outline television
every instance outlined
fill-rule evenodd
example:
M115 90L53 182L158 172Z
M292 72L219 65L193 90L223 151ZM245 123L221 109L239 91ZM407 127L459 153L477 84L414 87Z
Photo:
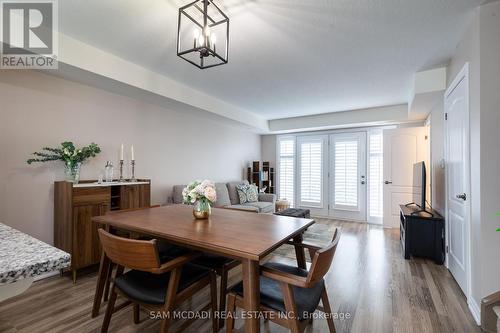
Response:
M420 209L425 210L426 208L426 171L425 164L423 161L414 164L413 171L413 203L419 207Z

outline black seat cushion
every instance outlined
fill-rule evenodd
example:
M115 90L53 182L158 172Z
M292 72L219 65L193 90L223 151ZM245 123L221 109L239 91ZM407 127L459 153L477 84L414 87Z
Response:
M304 313L310 314L315 311L319 303L324 286L324 279L316 283L313 287L309 288L292 287L297 308L299 321L305 319ZM261 304L280 312L285 313L286 311L280 282L261 276L260 279L260 296ZM267 263L264 266L303 277L307 276L308 272L303 269L278 263ZM231 291L243 297L243 283L238 283Z
M131 270L116 279L115 284L125 295L134 300L149 304L160 305L165 303L165 298L170 276L170 272L162 274L154 274L146 272L134 270ZM178 291L179 292L183 290L192 284L209 275L209 270L201 267L189 264L185 264L182 268Z
M234 259L228 258L221 256L214 255L208 254L203 254L203 255L195 259L196 260L192 261L198 265L212 269L215 269L220 268L224 265L230 263L234 261Z

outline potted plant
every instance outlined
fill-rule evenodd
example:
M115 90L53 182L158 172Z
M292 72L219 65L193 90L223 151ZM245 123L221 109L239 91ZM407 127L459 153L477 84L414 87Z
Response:
M34 152L33 155L37 157L28 159L26 163L31 164L37 162L43 163L46 162L59 160L64 161L66 180L75 183L79 182L81 164L86 160L92 157L94 157L101 152L101 148L97 144L93 143L87 146L80 148L76 148L72 142L63 142L60 147L54 148L46 147L42 148L42 152Z
M203 181L195 181L191 182L188 186L184 188L182 193L184 204L193 204L193 216L197 219L206 219L210 216L211 212L211 205L215 203L216 199L216 195L215 184L207 179Z

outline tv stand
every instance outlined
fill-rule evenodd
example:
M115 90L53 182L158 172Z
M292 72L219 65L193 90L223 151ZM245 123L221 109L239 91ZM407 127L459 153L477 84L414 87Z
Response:
M404 205L405 207L409 207L414 204L417 209L412 212L412 215L416 215L422 213L426 213L430 215L430 217L433 217L435 215L431 212L433 211L428 211L426 208L422 209L421 208L419 205L414 202L409 203Z
M443 217L433 210L425 211L417 207L408 207L408 205L400 205L400 239L404 258L409 260L411 256L429 258L433 259L436 264L443 264L445 257L445 240L444 221Z

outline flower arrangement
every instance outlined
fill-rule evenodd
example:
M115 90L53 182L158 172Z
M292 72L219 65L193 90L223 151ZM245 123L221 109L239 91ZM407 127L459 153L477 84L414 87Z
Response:
M194 204L193 213L194 217L200 219L204 219L208 218L211 213L211 206L216 200L216 193L215 184L211 181L205 180L201 182L199 181L194 181L184 188L182 193L183 197L184 204Z
M79 178L79 171L81 163L90 158L95 156L101 152L101 148L97 144L93 143L87 146L77 149L73 143L74 142L63 142L60 147L55 148L45 147L42 148L42 152L34 152L33 154L36 158L31 158L27 160L27 164L37 163L41 163L60 160L65 162L67 180L73 181L77 183Z
M209 180L205 180L201 182L199 181L195 181L191 182L188 186L184 188L182 193L184 202L186 204L193 204L197 201L205 201L211 204L215 203L216 199L216 195L215 184Z

